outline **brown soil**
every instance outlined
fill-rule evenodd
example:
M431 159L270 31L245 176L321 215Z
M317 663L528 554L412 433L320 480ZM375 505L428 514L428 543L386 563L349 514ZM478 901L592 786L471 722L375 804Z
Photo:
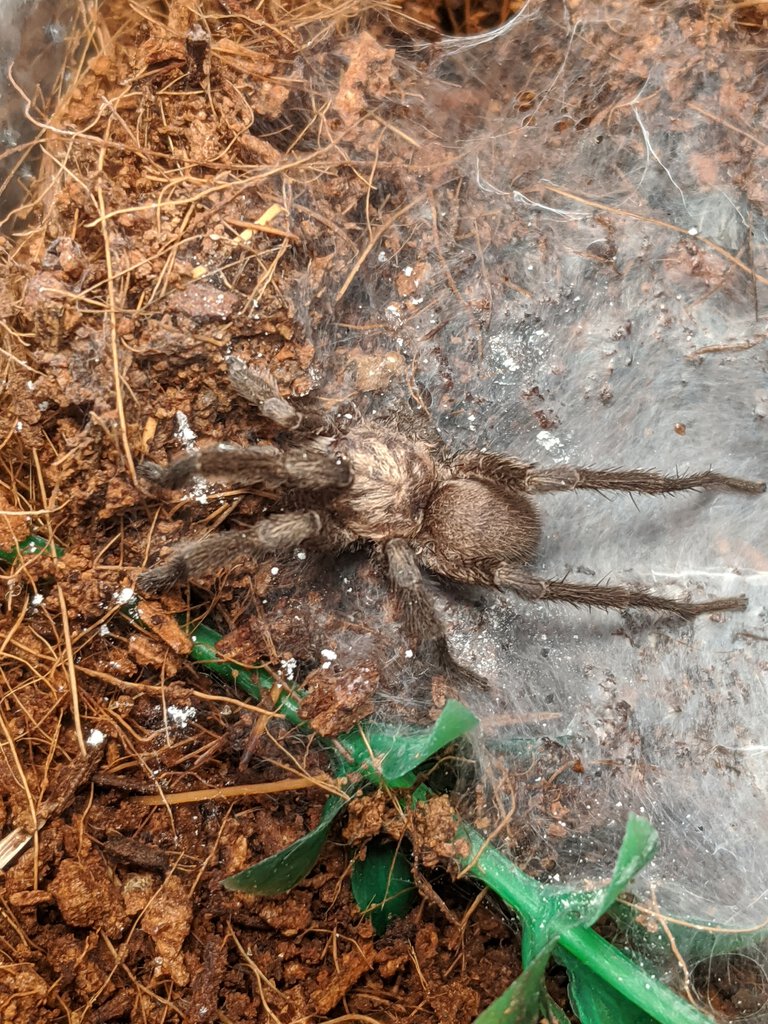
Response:
M221 879L281 849L316 826L326 795L328 765L322 751L263 704L258 707L189 660L191 641L174 616L187 608L222 632L221 655L306 686L303 714L319 735L333 736L370 713L377 688L391 694L412 669L389 658L398 626L370 598L370 624L350 614L336 585L341 573L294 564L230 570L210 585L143 604L141 629L121 615L119 599L145 566L182 538L254 518L271 495L223 489L164 500L138 479L135 466L145 458L163 462L192 441L246 444L268 435L227 383L227 354L270 368L282 390L317 411L364 405L398 388L412 411L428 411L429 400L396 336L443 334L469 378L495 294L529 294L481 256L492 240L513 242L522 221L462 222L455 199L471 185L442 136L444 125L475 121L487 100L483 87L431 79L430 121L417 101L437 32L473 33L502 23L520 3L351 0L344 3L175 0L103 5L90 58L52 116L38 185L8 238L0 238L3 395L0 417L0 551L35 533L57 542L63 554L39 552L18 557L2 579L0 832L12 838L0 894L0 1019L18 1024L125 1021L140 1024L349 1021L468 1024L519 974L519 943L515 927L474 889L449 883L451 838L446 801L424 808L409 830L423 873L417 907L377 938L350 895L350 861L372 835L403 835L392 802L381 794L364 799L334 832L311 876L287 895L271 900L229 893ZM538 818L509 839L518 849L580 817L566 774L582 771L551 746L530 774L526 809ZM383 248L402 257L391 284L400 301L398 327L366 315L376 288L376 253ZM256 784L275 783L274 792L164 805L157 795ZM401 717L433 718L451 687L439 676L426 681L421 708L404 701ZM354 669L319 663L329 639L355 654ZM481 794L472 809L479 827L495 828L497 808ZM544 430L553 424L540 393L528 393L526 408ZM740 27L760 31L759 10L740 6ZM556 75L562 55L543 46L536 59ZM549 987L566 1008L564 975L553 968ZM535 871L552 869L532 851L520 861ZM499 766L498 792L521 785ZM585 129L589 117L573 107L569 123ZM429 300L412 309L416 279ZM304 788L280 792L285 779L304 779ZM521 116L533 105L534 94L519 94ZM362 569L355 584L364 589L375 571ZM457 308L464 329L450 329Z

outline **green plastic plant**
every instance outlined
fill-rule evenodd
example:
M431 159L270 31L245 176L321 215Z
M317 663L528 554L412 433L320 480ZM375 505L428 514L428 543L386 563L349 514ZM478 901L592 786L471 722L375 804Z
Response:
M642 1024L652 1020L665 1024L710 1024L712 1019L691 1005L594 931L592 925L610 909L632 878L653 856L657 839L654 828L643 819L631 815L610 883L600 889L585 891L543 884L527 876L479 833L457 819L456 838L465 839L469 852L457 860L458 867L490 888L519 916L523 927L523 973L477 1020L475 1024L538 1024L541 1019L561 1022L566 1019L547 995L543 983L546 966L553 955L568 968L570 992L583 1024ZM368 724L325 744L347 796L376 785L406 791L415 785L417 769L447 744L463 736L478 723L474 715L459 702L448 701L439 718L429 729L406 731L396 727ZM312 869L333 823L345 807L345 799L334 795L327 800L319 826L289 847L224 881L226 888L266 895L287 891ZM216 654L217 633L197 624L191 631L194 642L191 657L255 697L273 686L273 680L223 662ZM276 708L293 724L306 729L294 695L283 690ZM357 901L363 910L387 901L388 891L358 890ZM408 794L412 803L427 800L434 794L423 784Z
M605 886L587 891L543 884L527 876L477 832L456 818L456 837L468 852L457 858L457 867L495 892L519 917L523 931L522 953L524 970L511 986L477 1018L475 1024L532 1024L543 1020L563 1024L565 1017L545 991L544 976L553 955L568 971L570 1000L583 1024L711 1024L711 1020L599 935L592 926L615 906L617 898L638 871L652 859L658 837L650 823L631 815L610 881ZM343 796L333 795L327 799L318 827L283 850L224 881L226 888L272 896L289 890L312 870L333 823L354 795L380 785L398 793L404 806L427 800L433 795L425 785L417 785L417 770L446 745L462 737L478 723L474 715L459 702L449 701L436 722L427 729L411 730L369 723L331 741L318 737L332 761ZM413 896L409 865L403 851L390 843L369 844L366 858L353 865L352 891L362 911L371 914L375 929L382 930L392 915L406 912ZM273 680L220 659L215 649L220 635L203 624L183 622L193 639L190 658L258 700L273 688ZM282 689L275 709L296 727L309 731L307 723L301 718L295 694ZM49 542L32 536L10 551L0 551L5 561L43 551ZM755 942L755 933L729 933L728 949L734 950ZM122 610L137 625L141 619L140 603L134 598Z
M393 917L404 917L416 901L417 890L413 880L411 862L400 845L392 841L371 840L366 846L364 857L357 857L353 863L350 880L353 895L359 908L370 917L377 934L382 934Z

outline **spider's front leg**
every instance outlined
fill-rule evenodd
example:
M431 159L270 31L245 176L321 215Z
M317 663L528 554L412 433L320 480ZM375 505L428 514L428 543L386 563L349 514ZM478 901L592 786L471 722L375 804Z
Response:
M259 445L245 448L222 445L214 445L180 456L165 467L148 461L139 465L139 474L151 483L172 489L184 486L199 476L208 479L219 479L244 485L262 484L266 486L280 488L285 486L298 490L342 489L350 483L350 471L348 463L331 452L320 450L310 445L295 447L284 452L271 445Z
M486 687L488 683L486 679L458 663L450 653L444 627L438 616L414 553L406 540L394 539L384 544L384 552L387 560L389 580L397 599L404 621L406 632L416 646L431 648L439 668L455 681Z
M164 591L194 576L201 576L220 568L239 562L257 559L271 553L290 550L320 533L322 526L321 516L314 512L276 514L245 530L236 530L216 533L202 539L178 546L168 559L139 575L137 585L141 591L153 593Z
M742 597L717 599L699 602L692 602L659 596L641 587L635 588L623 585L605 585L543 579L513 565L501 565L494 574L494 584L510 589L525 600L534 601L543 600L610 609L645 608L650 610L671 612L685 619L690 619L703 614L724 611L744 610L747 606L746 598Z

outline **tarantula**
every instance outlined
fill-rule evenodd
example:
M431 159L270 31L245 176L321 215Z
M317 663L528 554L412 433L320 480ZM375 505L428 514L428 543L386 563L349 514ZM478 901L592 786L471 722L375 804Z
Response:
M223 532L177 546L168 559L139 575L138 586L145 591L156 592L228 564L292 549L308 542L326 550L338 551L365 543L382 556L413 645L431 645L441 667L464 672L450 657L445 634L422 574L422 567L449 581L510 589L522 598L619 609L638 607L673 613L687 619L704 613L745 609L747 599L740 597L694 602L661 596L638 586L593 584L541 578L527 567L535 557L540 537L540 519L531 495L549 491L582 489L626 491L658 495L700 488L717 488L753 494L765 491L765 484L705 471L673 477L643 470L599 470L562 466L546 469L507 455L469 450L452 455L432 444L383 425L361 422L344 434L322 435L280 394L272 376L232 358L229 373L234 388L279 428L292 434L293 442L283 450L269 443L243 448L219 445L184 455L164 467L148 462L140 466L144 478L167 488L180 488L197 476L280 489L290 511L275 512L246 529Z

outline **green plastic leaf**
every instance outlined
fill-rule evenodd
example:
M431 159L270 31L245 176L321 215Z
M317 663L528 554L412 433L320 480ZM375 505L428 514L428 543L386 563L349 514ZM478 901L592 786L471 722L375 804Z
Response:
M331 755L340 748L345 749L351 759L338 761L339 770L347 775L358 769L371 781L401 788L412 786L415 780L413 771L442 748L478 725L478 720L461 702L449 700L437 720L430 728L408 733L397 727L368 725L338 737L334 744L326 744ZM190 631L193 641L190 657L199 664L209 669L229 684L235 685L257 700L273 687L272 677L240 667L220 658L215 644L221 639L220 634L203 624L190 625L180 617L182 625ZM283 689L275 708L293 724L308 730L307 723L299 716L296 696ZM133 614L140 619L140 607Z
M556 957L569 971L569 998L572 1006L582 1024L650 1024L654 1024L654 1019L642 1010L626 999L620 991L610 986L587 967L570 955L557 953Z
M460 702L449 699L437 720L430 728L409 733L392 726L367 725L339 737L332 743L326 743L329 754L336 759L340 775L359 771L370 781L379 784L383 781L388 785L397 788L410 788L415 782L414 770L445 746L463 735L478 724L478 719ZM215 645L222 638L219 633L201 623L191 624L180 615L180 624L191 633L193 641L190 657L200 665L207 668L231 685L235 685L257 700L273 687L273 679L267 675L240 667L220 658ZM306 730L310 728L300 715L296 696L288 690L282 690L275 708L290 722ZM135 619L140 620L140 603L126 610ZM350 759L338 758L338 749L345 750Z
M374 757L373 768L375 775L388 784L393 785L416 769L445 746L464 735L478 724L476 716L458 701L449 699L437 720L430 728L411 733L376 726L366 727L365 734ZM346 737L342 737L340 741L346 743Z
M373 841L367 845L364 859L360 858L354 862L351 873L351 887L354 898L361 911L369 915L377 934L382 934L391 918L404 916L415 903L417 892L413 879L410 861L399 845L389 841Z
M333 794L325 803L320 822L316 828L283 850L224 880L222 884L226 889L267 896L277 895L288 891L306 876L316 863L334 820L346 805L346 800Z
M556 940L553 939L536 955L513 983L484 1011L475 1020L474 1024L539 1024L547 1011L547 999L544 989L544 975Z
M609 909L634 876L653 857L658 836L648 821L632 815L628 820L623 840L611 879L603 888L592 891L583 891L566 889L552 890L546 886L539 886L538 912L534 915L527 910L520 912L524 922L523 943L523 961L526 966L519 978L476 1020L475 1024L535 1024L541 1019L555 1021L563 1018L561 1012L546 994L543 987L543 977L552 952L563 934L574 928L591 926ZM567 957L577 979L582 966L575 957ZM616 1016L611 1020L640 1024L642 1016L635 1022L629 1017ZM600 1017L582 1019L582 1024L603 1024Z
M544 1013L543 1019L549 1024L572 1024L564 1012L554 1001L547 992L544 997L543 1011ZM540 1024L540 1022L535 1023Z
M15 546L5 549L0 549L0 561L13 562L18 555L32 555L45 553L51 550L51 544L46 538L35 535L30 535ZM63 549L54 544L53 547L57 558L61 558L64 553Z
M523 960L526 964L538 954L539 950L549 944L552 938L559 938L565 931L576 926L590 927L610 908L635 875L649 862L655 852L658 836L649 822L634 815L630 815L611 879L605 887L589 891L564 889L548 892L548 887L543 887L540 911L534 920L524 914L526 926L523 938Z

